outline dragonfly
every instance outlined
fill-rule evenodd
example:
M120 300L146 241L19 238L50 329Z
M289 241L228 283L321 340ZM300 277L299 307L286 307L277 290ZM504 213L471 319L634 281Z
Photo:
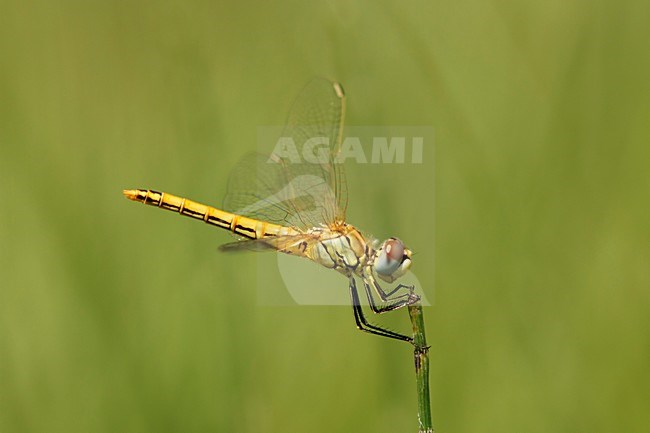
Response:
M240 240L220 246L221 251L274 251L305 258L348 277L351 302L357 328L368 333L413 343L412 337L369 323L364 313L356 279L361 280L370 311L379 314L399 309L420 301L414 286L399 283L399 279L408 272L412 264L412 253L399 238L393 237L380 242L345 221L348 197L342 154L343 133L346 99L342 84L324 79L315 79L306 86L293 104L280 140L270 155L251 153L242 158L232 171L222 209L163 192L147 189L129 189L122 192L130 200L175 212L232 232Z

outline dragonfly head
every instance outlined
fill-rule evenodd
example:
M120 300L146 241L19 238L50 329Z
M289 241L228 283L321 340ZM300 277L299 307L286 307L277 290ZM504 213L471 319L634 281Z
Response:
M394 238L388 238L381 246L377 252L374 259L373 266L379 277L383 280L388 282L392 282L406 273L409 269L412 263L411 258L411 251L405 247L401 240Z

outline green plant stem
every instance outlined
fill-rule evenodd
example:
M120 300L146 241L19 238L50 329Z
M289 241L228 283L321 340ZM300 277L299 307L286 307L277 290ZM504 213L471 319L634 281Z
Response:
M430 405L429 380L429 360L428 353L429 347L426 342L423 313L421 304L418 303L413 305L409 305L408 310L413 329L414 358L418 399L418 411L419 433L433 433L433 429Z

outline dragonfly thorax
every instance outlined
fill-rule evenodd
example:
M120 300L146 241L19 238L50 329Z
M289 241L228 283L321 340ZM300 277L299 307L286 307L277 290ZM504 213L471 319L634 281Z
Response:
M362 276L370 267L381 280L391 283L406 273L412 264L411 257L411 252L398 238L391 238L385 241L379 246L371 244L357 229L350 225L344 224L333 228L314 228L308 231L307 235L318 241L308 244L304 244L304 248L298 251L292 251L292 253L303 255L328 268L334 269L348 276L355 274Z
M375 252L357 229L350 225L344 223L334 227L327 228L321 227L310 229L307 234L318 240L304 250L303 254L318 263L328 268L334 269L346 275L354 273L360 274L362 270L369 262L369 256Z

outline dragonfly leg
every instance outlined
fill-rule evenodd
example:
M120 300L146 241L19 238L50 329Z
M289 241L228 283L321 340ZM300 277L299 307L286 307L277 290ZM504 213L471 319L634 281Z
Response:
M359 296L354 278L350 278L350 291L355 320L357 328L365 332L385 337L413 343L413 339L409 337L368 323L364 315L362 310Z
M382 288L375 279L370 270L368 270L364 276L364 285L371 309L375 313L381 313L401 308L405 306L414 304L421 299L415 292L414 294L415 286L410 285L398 284L396 288L387 293ZM372 292L371 286L385 305L378 306L375 302ZM396 293L402 289L407 289L407 292L395 297L391 297Z
M379 314L398 309L408 305L411 305L420 300L419 296L411 292L400 296L394 299L390 299L383 305L377 305L376 303L369 283L364 281L364 285L370 308L374 313ZM410 288L413 286L405 286L400 284L400 286L388 295L393 294L402 287Z

